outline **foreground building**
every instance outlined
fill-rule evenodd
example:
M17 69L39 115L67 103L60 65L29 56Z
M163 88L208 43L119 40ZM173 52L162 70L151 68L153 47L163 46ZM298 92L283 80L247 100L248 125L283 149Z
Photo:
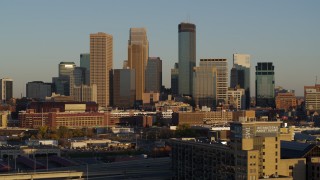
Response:
M302 158L281 159L281 148L280 141L292 141L292 131L287 128L281 128L281 121L272 122L262 121L255 121L255 118L248 118L245 116L240 116L239 121L231 123L230 145L225 145L212 142L207 143L185 138L181 139L172 139L172 162L174 173L174 179L226 179L247 180L270 179L279 179L288 180L297 179L302 180L306 179L306 159Z

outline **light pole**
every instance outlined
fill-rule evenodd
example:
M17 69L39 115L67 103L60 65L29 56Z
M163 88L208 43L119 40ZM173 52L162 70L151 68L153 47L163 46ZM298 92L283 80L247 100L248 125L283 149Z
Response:
M87 174L86 179L88 180L89 179L89 175L88 171L89 173L88 167L88 163L86 163L86 176Z
M47 156L46 161L47 159L46 165L46 169L48 172L48 148L47 150L47 154L46 154Z

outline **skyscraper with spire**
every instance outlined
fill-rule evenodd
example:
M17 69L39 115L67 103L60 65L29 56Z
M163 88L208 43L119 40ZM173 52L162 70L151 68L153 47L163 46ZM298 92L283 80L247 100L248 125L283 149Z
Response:
M128 67L131 69L135 69L135 77L136 97L136 101L141 102L138 104L142 103L143 98L143 94L145 91L145 71L146 69L149 56L149 43L147 37L146 29L144 28L130 28L129 38L128 45Z

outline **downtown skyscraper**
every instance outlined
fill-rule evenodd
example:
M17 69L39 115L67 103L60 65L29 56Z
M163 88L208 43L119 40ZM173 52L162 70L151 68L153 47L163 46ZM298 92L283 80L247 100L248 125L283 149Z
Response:
M193 85L193 69L196 65L196 27L194 24L188 23L180 23L178 26L178 34L179 32L178 41L178 47L179 69L179 77L178 81L179 85L178 88L180 96L181 95L192 95Z
M145 73L149 56L149 43L147 37L146 29L144 28L130 28L130 34L128 44L128 67L131 69L135 69L135 79L136 97L136 101L140 104L142 104L143 99L143 95L145 91Z
M212 67L216 68L216 105L220 105L224 104L227 98L228 84L228 70L227 59L200 59L200 66Z
M235 88L240 88L245 89L245 93L246 99L245 108L250 108L250 66L251 68L250 59L250 55L246 54L233 54L233 68L231 69L230 82L230 87Z
M101 106L106 107L110 105L110 101L111 99L110 95L112 95L112 82L111 78L113 63L113 36L102 32L99 32L94 34L90 34L90 85L96 84L97 88L97 103Z
M256 79L255 83L256 87L256 106L263 107L275 107L275 92L274 94L275 84L274 67L272 63L273 62L258 62L256 68Z

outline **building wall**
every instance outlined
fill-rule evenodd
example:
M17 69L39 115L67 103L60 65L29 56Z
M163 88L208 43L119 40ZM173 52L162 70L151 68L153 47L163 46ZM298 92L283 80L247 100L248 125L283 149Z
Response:
M114 96L113 94L114 101L113 99L114 105L114 106L126 108L130 108L133 107L135 100L136 93L135 84L135 70L133 69L115 69L113 75L113 84L114 82L113 90Z
M32 98L41 99L43 100L47 97L51 96L52 92L52 84L50 83L44 83L41 81L34 81L32 82L28 82L26 85L26 97L28 98Z
M306 86L305 85L304 90L305 106L307 111L319 111L320 109L320 84L316 84L315 86Z
M299 159L281 159L279 169L279 175L286 176L292 176L294 180L304 180L306 179L306 160L305 158L301 158ZM319 179L319 175L318 177L315 179ZM309 174L307 175L308 177L309 175Z
M193 69L196 65L196 27L194 24L188 23L180 23L178 26L178 49L179 71L179 80L178 78L179 87L178 85L179 94L190 95L192 95L193 83Z
M295 93L278 93L278 95L276 97L276 108L279 109L285 109L286 111L290 109L290 108L292 109L296 109L297 105L297 100L295 95L293 94Z
M95 34L90 34L90 85L97 84L97 103L101 106L105 107L110 105L110 92L112 88L112 85L110 81L111 75L111 70L113 67L113 36L105 33L100 32Z
M199 66L201 67L196 67L194 68L193 79L193 97L195 101L195 104L201 107L204 106L211 107L211 108L216 106L216 101L217 81L217 71L215 67L205 66Z
M243 89L229 89L227 92L227 99L226 103L233 106L234 108L238 110L242 110L246 109L246 99L245 90Z
M234 174L235 169L234 164L234 158L231 151L227 147L220 144L212 144L196 143L191 141L193 140L187 141L179 140L175 139L171 139L172 149L172 165L174 174L172 179L231 179L235 179Z
M320 179L320 157L311 157L309 161L308 160L307 169L308 167L307 171L308 173L307 175L307 179L311 180Z
M114 126L113 121L109 121L110 117L107 113L61 113L57 112L43 113L34 113L34 111L30 111L26 112L20 112L19 115L20 127L27 128L38 128L42 126L46 125L49 127L53 127L57 128L61 126L65 126L69 128L78 128L91 127L91 128L95 127Z

